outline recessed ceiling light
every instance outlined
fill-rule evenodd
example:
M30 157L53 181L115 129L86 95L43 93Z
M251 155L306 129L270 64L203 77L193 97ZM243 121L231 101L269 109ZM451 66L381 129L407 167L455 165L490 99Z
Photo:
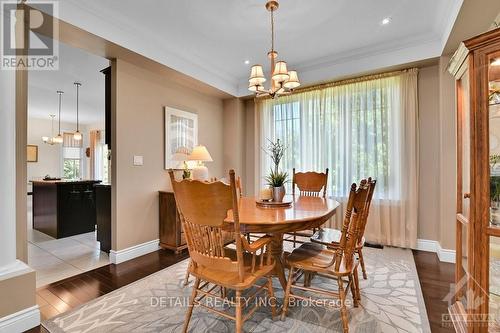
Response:
M250 62L249 60L245 60L244 62L247 66Z
M381 22L382 25L386 25L390 23L391 22L391 18L389 17L385 17L387 18L384 18Z
M500 66L500 58L498 58L494 59L491 63L491 66Z

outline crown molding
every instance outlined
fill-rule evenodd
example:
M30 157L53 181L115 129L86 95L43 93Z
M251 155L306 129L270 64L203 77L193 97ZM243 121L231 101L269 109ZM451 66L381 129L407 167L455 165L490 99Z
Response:
M169 46L158 34L152 34L141 27L132 24L117 11L111 13L102 11L75 0L67 0L60 4L59 17L63 20L160 63L164 65L234 96L249 96L246 79L236 77L220 66L207 64L206 60L190 52L183 53L179 50ZM310 61L306 64L295 64L303 84L311 84L335 78L340 76L372 71L377 69L440 56L442 52L464 0L455 0L440 10L444 14L439 22L434 22L431 32L413 38L362 48L320 59ZM144 43L145 34L148 38L148 43ZM340 65L346 68L335 68ZM411 49L415 54L409 54Z
M445 10L444 15L448 14L447 19L444 19L438 22L436 32L441 35L441 53L443 52L447 42L450 35L459 13L464 1L465 0L456 0Z
M352 75L368 73L385 68L437 57L441 56L441 40L437 35L432 38L415 44L399 45L391 49L381 49L376 52L371 53L361 52L357 54L344 54L336 58L329 61L319 62L311 65L304 68L296 67L302 84L304 86L331 81L338 78ZM251 95L247 87L247 78L241 80L238 89L238 97L242 97Z
M202 65L202 60L192 55L180 54L174 50L165 46L165 41L152 34L148 34L149 44L145 45L144 40L144 34L147 34L134 26L121 23L116 12L111 15L107 16L75 0L66 0L60 5L58 18L98 36L166 66L232 95L236 94L238 80L222 70Z

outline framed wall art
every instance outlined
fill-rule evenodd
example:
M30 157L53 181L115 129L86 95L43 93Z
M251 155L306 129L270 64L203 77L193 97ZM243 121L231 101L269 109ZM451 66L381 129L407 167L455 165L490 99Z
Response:
M165 169L178 169L182 168L183 162L182 158L179 158L180 155L185 155L187 160L187 156L198 143L198 115L194 113L180 110L169 107L164 107L165 119Z
M36 145L27 145L27 162L38 162L38 146Z

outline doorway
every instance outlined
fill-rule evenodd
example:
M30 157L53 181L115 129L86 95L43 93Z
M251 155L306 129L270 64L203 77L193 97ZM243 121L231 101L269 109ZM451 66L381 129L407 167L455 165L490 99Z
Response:
M63 43L59 41L59 69L48 71L30 71L28 75L28 99L27 142L33 151L32 159L28 155L27 170L28 189L27 212L28 265L36 270L37 287L39 287L109 264L110 234L104 241L102 229L95 227L98 223L97 211L103 199L96 194L95 185L105 186L111 182L109 156L106 128L106 75L102 71L110 67L109 60ZM82 134L80 141L75 135L76 131Z

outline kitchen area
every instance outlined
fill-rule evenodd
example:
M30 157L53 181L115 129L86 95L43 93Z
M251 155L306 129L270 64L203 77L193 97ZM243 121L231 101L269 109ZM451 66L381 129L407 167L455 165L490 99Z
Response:
M28 264L36 270L37 288L109 264L109 252L111 248L111 201L110 156L111 150L110 115L111 73L109 60L60 43L59 69L54 71L30 71L28 78L28 138L27 157L28 191L27 195L28 215Z

